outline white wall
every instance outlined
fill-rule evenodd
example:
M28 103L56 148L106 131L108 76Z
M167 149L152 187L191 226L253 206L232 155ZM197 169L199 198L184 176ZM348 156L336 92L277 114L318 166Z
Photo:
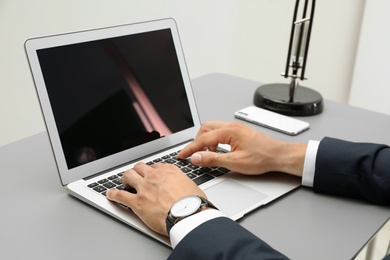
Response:
M212 1L200 0L195 1L173 0L156 1L148 0L37 0L32 1L20 0L0 0L0 146L40 132L45 130L33 82L24 51L23 43L27 38L46 35L103 27L168 17L172 17L177 21L191 78L214 72L223 72L266 83L285 81L280 74L284 69L293 9L295 0L216 0ZM318 0L306 73L309 79L301 84L319 90L325 98L344 102L348 100L351 79L364 4L365 0Z
M353 77L351 92L350 93L349 104L361 107L383 113L390 114L390 30L389 32L390 18L389 14L390 6L390 1L386 0L366 0L366 4L361 32Z

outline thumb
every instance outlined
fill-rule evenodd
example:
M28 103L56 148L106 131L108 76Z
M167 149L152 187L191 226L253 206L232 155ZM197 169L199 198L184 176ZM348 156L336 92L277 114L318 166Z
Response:
M195 152L191 157L191 162L196 165L201 166L225 166L221 157L224 154L220 154L213 152Z

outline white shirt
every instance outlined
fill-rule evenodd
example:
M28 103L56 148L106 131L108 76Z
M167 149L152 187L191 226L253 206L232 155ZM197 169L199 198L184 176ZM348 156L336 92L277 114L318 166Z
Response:
M182 220L173 226L170 232L171 245L174 249L178 243L190 232L198 226L207 221L219 217L225 217L225 215L219 211L214 209L208 209L210 210L205 210L192 216L186 218ZM302 176L302 185L305 186L312 187L313 185L315 169L315 164L319 142L320 141L309 141L306 152L303 171Z

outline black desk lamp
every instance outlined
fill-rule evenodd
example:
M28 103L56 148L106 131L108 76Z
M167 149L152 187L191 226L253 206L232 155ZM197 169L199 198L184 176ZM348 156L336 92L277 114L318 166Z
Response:
M323 109L323 100L321 94L314 90L299 85L298 81L307 79L304 77L306 65L315 7L315 0L311 0L310 13L308 16L307 11L309 8L309 0L305 0L303 9L302 19L297 20L297 16L300 0L297 0L295 6L287 59L285 72L280 74L286 78L291 77L291 84L280 83L266 84L257 88L254 97L254 104L259 107L273 111L282 114L293 116L308 116L321 113ZM292 73L289 75L289 68L292 68ZM300 69L300 77L298 75Z

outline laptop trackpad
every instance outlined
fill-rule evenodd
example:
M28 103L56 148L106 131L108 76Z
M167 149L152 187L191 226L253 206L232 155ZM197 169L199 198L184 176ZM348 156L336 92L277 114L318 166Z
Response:
M232 217L239 213L243 214L242 212L248 213L249 209L254 209L254 205L258 204L257 206L262 205L258 203L267 197L267 195L230 179L227 179L219 183L204 190L209 200L223 213L228 217ZM234 216L234 220L238 219Z

